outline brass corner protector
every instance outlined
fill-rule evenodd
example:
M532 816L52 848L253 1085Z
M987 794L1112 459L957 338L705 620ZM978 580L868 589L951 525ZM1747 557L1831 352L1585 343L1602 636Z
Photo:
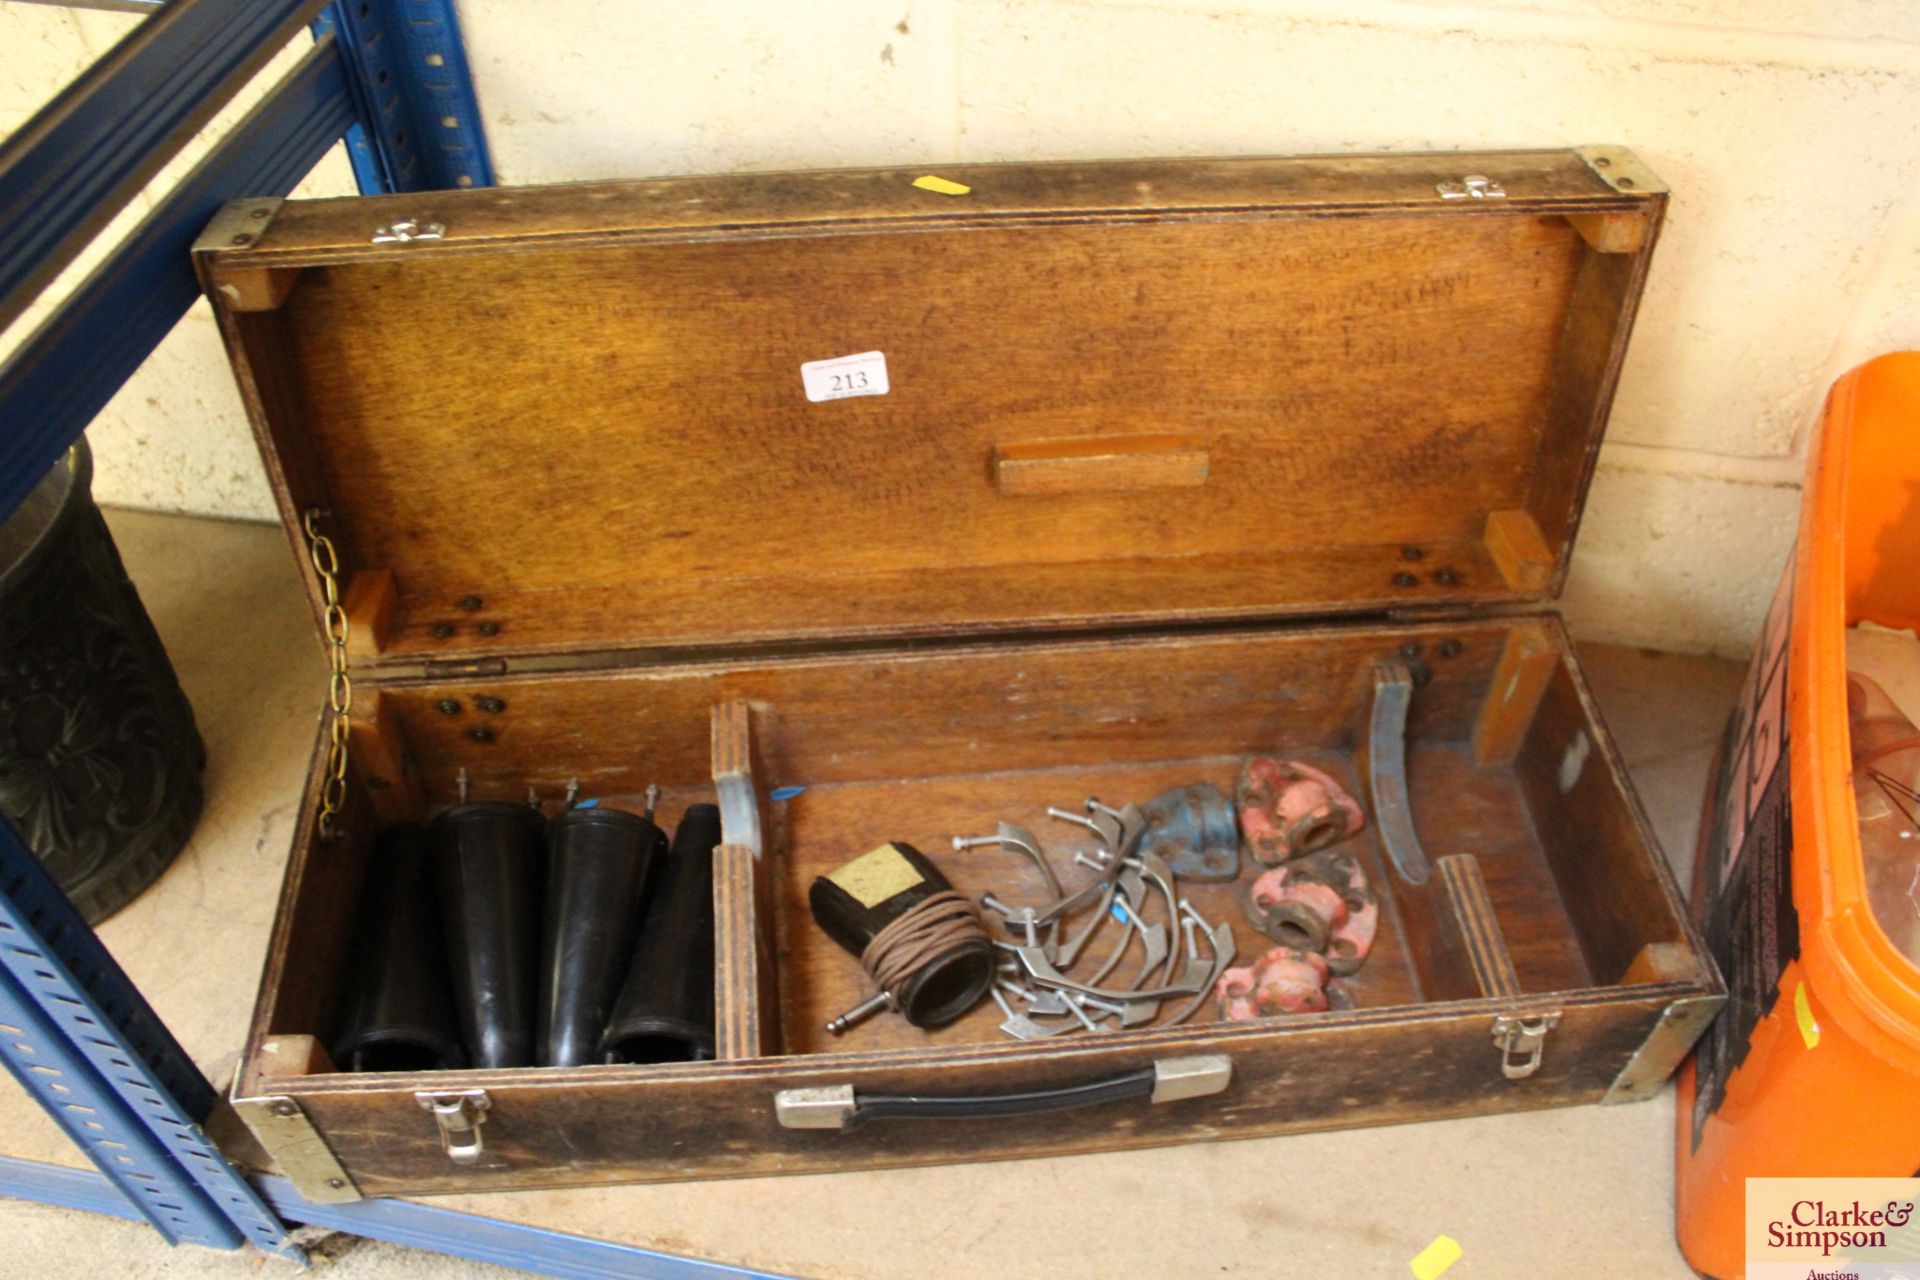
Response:
M1726 1000L1724 993L1682 997L1666 1006L1658 1022L1615 1079L1602 1099L1602 1106L1639 1101L1655 1096L1709 1025Z
M313 1203L349 1203L365 1198L295 1099L282 1096L232 1098L232 1106L273 1161L304 1198Z
M1667 194L1671 188L1630 149L1623 146L1601 145L1580 147L1577 151L1593 173L1615 191L1623 195L1644 195Z

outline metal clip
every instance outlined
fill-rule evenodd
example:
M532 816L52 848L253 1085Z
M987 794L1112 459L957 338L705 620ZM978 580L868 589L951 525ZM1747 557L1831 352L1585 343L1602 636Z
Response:
M843 1130L859 1109L852 1085L839 1085L777 1091L775 1099L776 1118L780 1126L791 1129L818 1129Z
M415 241L438 240L444 236L446 227L438 222L421 223L408 217L377 228L371 238L371 243L406 243Z
M1502 1074L1509 1080L1525 1079L1535 1073L1541 1064L1545 1037L1560 1022L1561 1014L1556 1011L1529 1017L1514 1015L1501 1015L1495 1018L1491 1035L1502 1056Z
M432 1114L438 1126L443 1148L450 1160L457 1164L472 1164L478 1162L483 1150L483 1141L479 1130L491 1105L489 1096L483 1089L458 1092L417 1092L414 1096L421 1107Z
M1501 184L1483 175L1467 175L1459 182L1441 182L1436 184L1436 190L1443 199L1482 199L1505 198L1507 194Z

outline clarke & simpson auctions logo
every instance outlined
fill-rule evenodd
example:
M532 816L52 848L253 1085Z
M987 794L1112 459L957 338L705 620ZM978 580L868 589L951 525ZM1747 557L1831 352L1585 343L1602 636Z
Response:
M1746 1280L1920 1280L1920 1180L1900 1178L1750 1178L1746 1184Z
M1865 1249L1884 1249L1888 1247L1887 1230L1905 1227L1916 1210L1914 1201L1890 1200L1880 1207L1867 1210L1857 1198L1844 1208L1832 1208L1823 1200L1798 1200L1793 1203L1787 1219L1767 1222L1768 1244L1777 1249L1803 1249L1818 1248L1823 1256L1830 1256L1835 1248L1851 1251Z

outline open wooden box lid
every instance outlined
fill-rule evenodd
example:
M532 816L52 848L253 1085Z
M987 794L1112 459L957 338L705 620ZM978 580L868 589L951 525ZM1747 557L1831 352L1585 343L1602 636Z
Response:
M1666 190L1623 148L1534 152L962 166L937 171L972 191L951 196L912 185L925 169L745 175L228 206L197 250L290 530L314 507L340 552L360 666L628 652L1481 607L1549 598L1559 591ZM801 366L872 351L885 356L886 393L812 401Z

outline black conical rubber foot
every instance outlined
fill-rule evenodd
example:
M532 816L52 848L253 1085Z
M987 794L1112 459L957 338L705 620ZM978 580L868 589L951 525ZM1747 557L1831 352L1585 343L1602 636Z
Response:
M714 923L712 873L713 854L721 839L719 809L711 804L689 806L675 833L670 852L656 867L631 965L600 1046L602 1062L645 1063L712 1060L715 1055L714 1010Z
M542 816L529 806L502 801L463 804L441 814L432 827L434 878L439 895L456 1011L471 1064L482 1069L534 1065L544 849Z
M406 823L380 831L372 849L355 928L348 977L329 1050L336 1066L347 1071L404 1071L458 1069L466 1065L448 979L447 964L424 828Z
M629 963L640 922L641 902L649 867L668 845L665 834L647 817L597 806L570 809L547 825L547 892L543 932L538 1036L540 1065L571 1066L593 1063L614 996Z

